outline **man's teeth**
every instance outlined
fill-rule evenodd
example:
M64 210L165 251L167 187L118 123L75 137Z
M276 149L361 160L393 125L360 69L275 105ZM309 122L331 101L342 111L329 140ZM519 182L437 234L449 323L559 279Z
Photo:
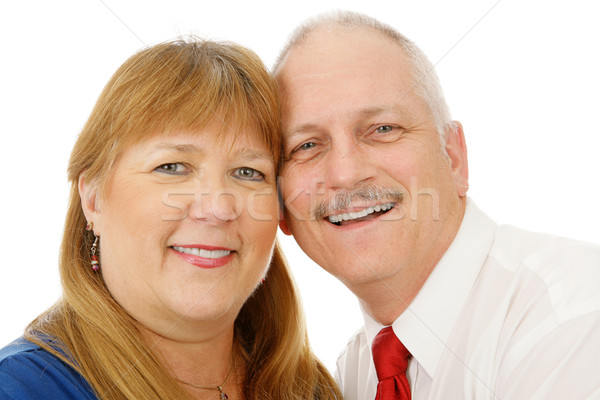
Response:
M334 215L329 215L328 218L331 223L338 223L344 221L353 220L364 217L375 212L386 211L390 209L394 206L394 202L390 202L385 204L369 207L360 211L340 214Z
M212 259L224 257L230 254L232 251L224 250L208 250L196 248L192 248L173 246L172 248L177 251L183 253L198 256L204 258L208 258Z

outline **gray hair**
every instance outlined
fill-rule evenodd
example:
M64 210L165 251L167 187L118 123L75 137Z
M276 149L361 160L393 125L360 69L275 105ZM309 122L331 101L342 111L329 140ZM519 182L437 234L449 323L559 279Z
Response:
M412 68L412 74L413 84L411 89L415 89L416 94L424 101L431 114L443 144L445 140L445 130L454 128L448 106L445 100L441 86L433 65L419 47L395 29L388 25L383 23L372 17L357 12L337 10L332 12L321 14L306 21L293 31L286 44L280 53L272 69L274 75L277 75L284 59L293 49L305 43L312 33L320 29L341 27L350 29L359 28L373 29L398 44L405 53Z

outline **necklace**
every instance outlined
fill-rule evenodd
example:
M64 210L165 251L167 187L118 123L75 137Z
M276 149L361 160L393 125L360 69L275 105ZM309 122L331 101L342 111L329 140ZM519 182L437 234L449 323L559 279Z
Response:
M236 369L236 365L235 348L232 353L232 364L226 377L224 381L220 385L212 386L203 386L197 385L184 381L180 379L174 378L181 383L185 384L185 385L199 389L212 390L218 390L220 395L220 400L226 400L230 397L224 392L223 387L228 381L232 373L232 371Z

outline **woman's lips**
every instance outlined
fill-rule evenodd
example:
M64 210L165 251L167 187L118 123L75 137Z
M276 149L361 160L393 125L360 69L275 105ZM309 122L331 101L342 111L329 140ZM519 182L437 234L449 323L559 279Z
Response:
M189 263L202 268L216 268L228 264L232 259L236 252L227 248L211 246L194 246L186 245L180 246L174 245L169 247L180 258Z

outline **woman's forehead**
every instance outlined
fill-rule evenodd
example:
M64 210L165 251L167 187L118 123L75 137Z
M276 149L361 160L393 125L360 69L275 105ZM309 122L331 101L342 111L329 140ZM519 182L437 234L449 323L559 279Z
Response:
M151 135L124 148L121 153L125 153L132 149L150 152L165 150L182 153L201 152L220 152L224 155L233 155L240 154L247 158L265 158L275 161L276 151L267 141L263 133L253 126L239 127L231 127L219 122L214 122L202 128L192 129L171 129Z

